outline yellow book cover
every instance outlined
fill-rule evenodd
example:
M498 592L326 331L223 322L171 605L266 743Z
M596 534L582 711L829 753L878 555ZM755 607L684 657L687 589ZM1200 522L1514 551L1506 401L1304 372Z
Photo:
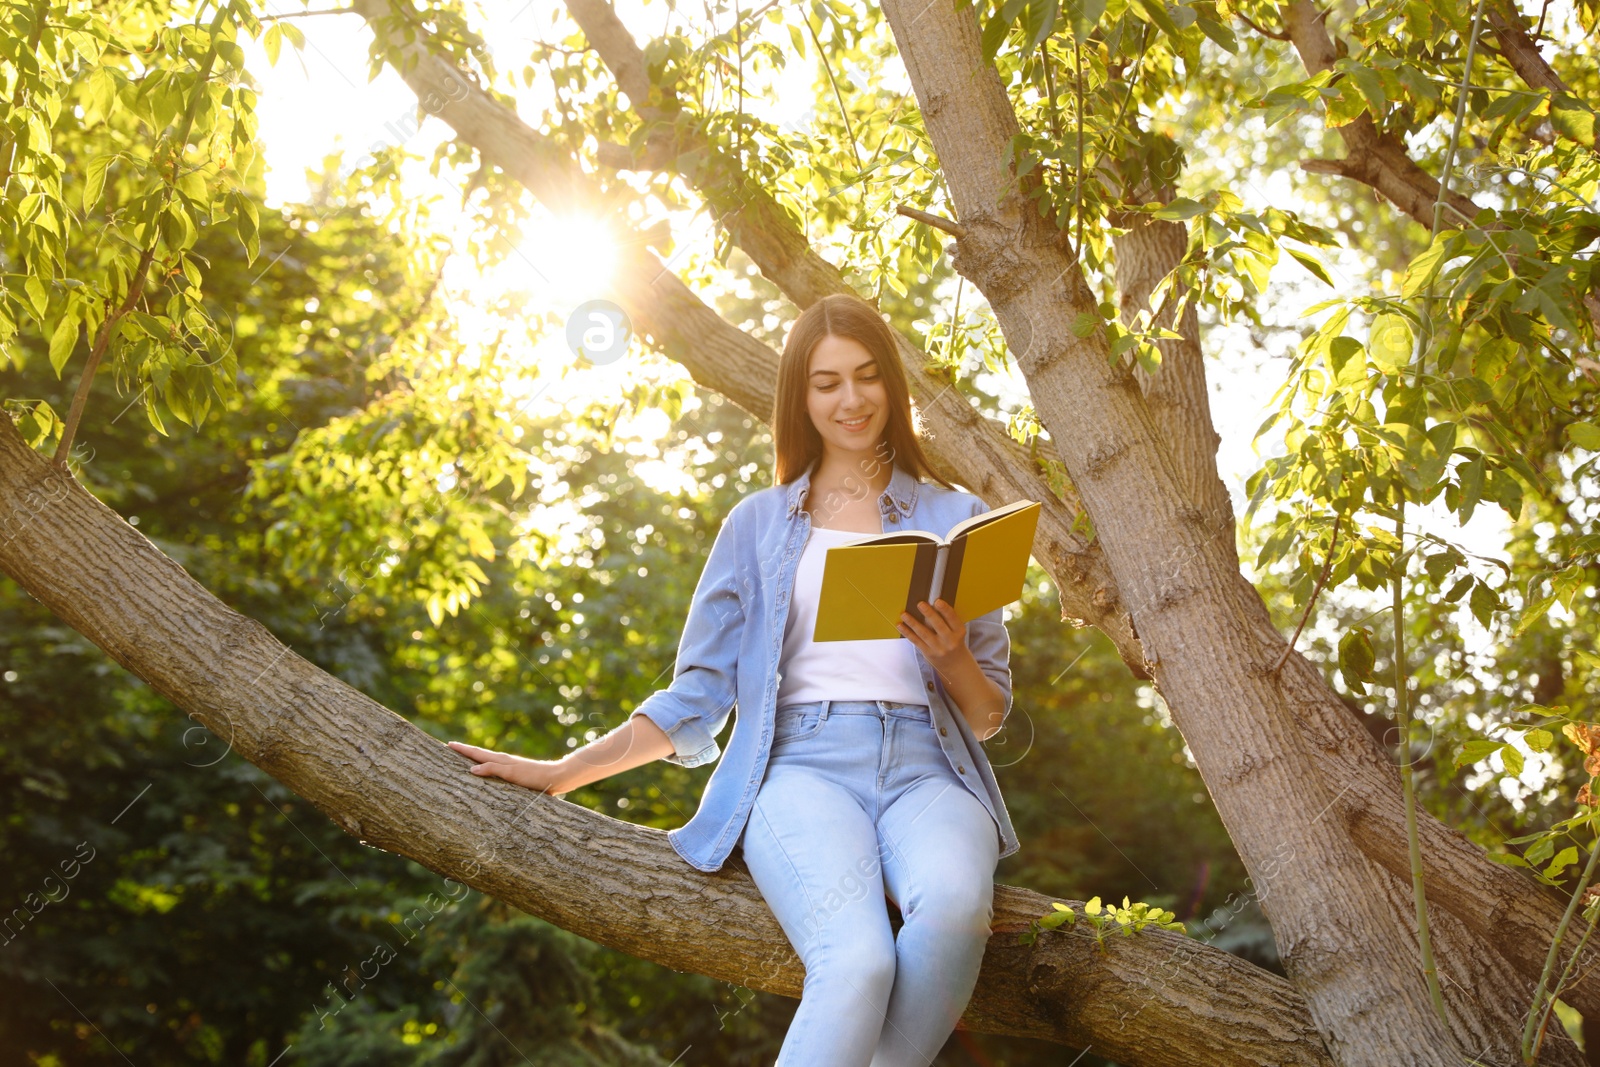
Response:
M868 640L904 637L895 627L903 610L921 619L916 603L942 598L952 605L961 619L968 621L1020 599L1041 505L1026 498L960 522L943 538L919 529L871 536L827 549L813 641Z

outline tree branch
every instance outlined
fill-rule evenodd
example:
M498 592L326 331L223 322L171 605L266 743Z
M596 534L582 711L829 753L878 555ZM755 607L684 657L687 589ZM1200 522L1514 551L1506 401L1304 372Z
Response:
M1304 167L1315 173L1334 173L1370 186L1427 229L1433 225L1434 206L1439 194L1439 183L1411 159L1402 140L1392 134L1380 133L1369 114L1365 114L1337 129L1348 150L1345 159L1310 161ZM1291 0L1279 7L1283 24L1308 74L1316 74L1331 67L1338 56L1322 15L1311 0ZM1453 192L1445 201L1467 218L1475 217L1479 207L1469 198Z
M1063 613L1103 630L1136 675L1144 676L1143 655L1102 552L1078 533L1082 505L1070 487L1061 503L1022 448L998 425L957 400L945 401L950 385L929 373L927 354L898 329L893 332L915 396L932 432L924 444L937 468L996 507L1024 497L1044 502L1035 554L1059 587ZM651 84L642 50L605 0L568 0L569 10L650 129L645 152L652 159L670 154L678 171L716 208L732 240L797 307L803 308L832 293L854 293L838 269L817 255L791 215L761 187L748 181L742 166L702 140L679 138L673 120L678 104L670 89ZM1038 441L1040 452L1053 459L1054 444Z
M1345 1063L1389 1064L1400 1047L1414 1063L1454 1063L1452 1035L1432 1012L1403 939L1408 924L1383 902L1394 880L1370 865L1347 829L1320 822L1320 811L1356 789L1347 806L1378 812L1384 821L1402 813L1393 765L1386 763L1320 678L1314 692L1284 693L1269 669L1285 645L1255 591L1238 572L1236 559L1198 532L1175 471L1155 444L1162 435L1128 372L1110 362L1104 333L1080 336L1072 326L1097 306L1077 264L1064 256L1033 210L1034 174L1019 178L1005 163L1018 121L995 68L985 60L975 11L904 0L883 2L968 239L961 241L956 268L986 294L1005 332L1049 339L1019 362L1037 406L1096 522L1096 530L1133 614L1157 680L1252 878L1276 893L1267 908L1282 953L1336 1057ZM1273 850L1293 849L1298 877L1274 877ZM1487 991L1451 990L1468 1013L1487 1006ZM1479 853L1461 873L1480 881L1493 866ZM1514 1011L1486 1012L1502 1031L1515 1026ZM1361 957L1361 977L1334 964L1353 953ZM1524 879L1517 896L1538 898L1539 891Z
M791 997L800 994L804 970L736 854L717 874L702 874L682 863L662 832L613 819L571 803L468 774L472 762L279 643L266 628L220 602L127 522L25 445L8 418L0 417L0 571L244 757L309 801L355 839L402 856L600 944L667 967ZM1157 930L1110 938L1102 951L1084 931L1044 933L1033 946L1018 946L1016 935L1050 910L1049 897L997 886L993 937L965 1021L969 1029L1088 1046L1129 1065L1185 1067L1192 1064L1332 1066L1292 985L1262 969L1182 935ZM631 901L620 921L615 901Z
M943 217L901 204L897 206L896 210L899 214L933 227L958 239L964 237L966 231L957 223Z
M1573 95L1571 89L1542 56L1537 44L1523 26L1523 17L1514 4L1503 0L1492 0L1486 6L1486 16L1500 46L1501 55L1529 88L1547 90L1553 95Z
M1174 323L1173 299L1169 296L1159 318L1152 320L1152 326L1171 330L1181 336L1156 342L1163 359L1157 373L1151 375L1137 365L1133 371L1160 426L1185 493L1209 529L1232 531L1235 519L1230 498L1216 467L1216 455L1221 439L1213 423L1197 309L1194 300L1186 300L1183 313ZM1116 211L1110 219L1122 232L1113 237L1120 318L1130 327L1142 312L1153 312L1152 295L1161 282L1182 263L1188 244L1188 228L1180 222L1156 219L1142 212ZM1174 183L1153 184L1148 164L1139 169L1148 177L1136 188L1124 189L1121 197L1127 203L1170 202L1177 192Z

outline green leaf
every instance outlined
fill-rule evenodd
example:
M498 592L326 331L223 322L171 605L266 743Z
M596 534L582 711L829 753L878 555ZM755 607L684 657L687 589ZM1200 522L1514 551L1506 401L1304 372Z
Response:
M1336 386L1357 387L1366 383L1366 360L1363 346L1355 339L1345 336L1334 338L1329 347L1329 362Z
M1172 221L1183 221L1206 212L1206 207L1201 203L1190 198L1178 197L1150 214L1154 218Z
M1317 278L1332 287L1334 284L1320 261L1313 256L1285 245L1285 250L1298 262Z
M1357 87L1376 121L1381 121L1388 102L1380 77L1373 69L1348 59L1339 60L1338 67L1346 72L1351 80Z
M1539 864L1550 858L1555 850L1555 836L1544 836L1525 852L1525 859L1531 864Z
M1578 858L1578 849L1574 846L1568 846L1558 853L1544 872L1546 877L1554 877L1565 868L1577 862Z
M1423 71L1409 64L1402 64L1398 70L1398 76L1407 94L1414 103L1439 102L1441 98L1438 89Z
M84 113L82 121L85 127L95 124L109 115L114 105L117 85L116 77L108 67L98 66L88 75L84 83Z
M236 70L243 70L245 66L245 58L243 50L235 41L219 39L214 42L214 46L219 56L232 67Z
M1437 585L1441 585L1448 574L1464 561L1463 557L1454 550L1448 550L1428 555L1424 563L1424 568L1430 579Z
M1558 132L1569 139L1590 148L1596 147L1596 113L1574 97L1562 94L1552 101L1550 116L1551 122Z
M1393 375L1411 363L1413 338L1408 321L1398 314L1386 313L1378 316L1370 329L1368 349L1372 361L1387 373Z
M1521 752L1510 744L1505 744L1501 750L1501 756L1507 773L1513 777L1520 776L1524 769L1524 758Z
M1542 598L1525 608L1514 630L1514 636L1520 637L1543 617L1556 600L1556 596L1553 594Z
M1197 12L1196 24L1205 35L1226 51L1233 53L1237 53L1239 49L1238 39L1229 26L1224 23L1216 21Z
M1338 646L1340 669L1348 683L1363 683L1372 681L1375 656L1368 629L1361 627L1356 627L1345 634Z
M1544 729L1536 728L1525 732L1524 737L1525 742L1532 751L1539 752L1549 751L1553 743L1553 734Z
M1146 20L1152 23L1164 32L1175 38L1179 36L1180 32L1176 24L1168 13L1166 5L1160 0L1137 0L1138 7L1144 15Z
M35 275L30 274L24 281L24 289L38 317L42 319L47 309L47 293L44 283Z
M1330 128L1344 127L1368 112L1367 102L1353 82L1343 79L1329 91L1333 94L1324 100L1325 106L1326 125Z
M1513 854L1505 853L1487 853L1486 858L1493 862L1509 866L1527 867L1531 866L1528 862L1521 857Z
M1566 426L1566 435L1573 444L1588 451L1595 452L1600 452L1600 426L1586 422L1576 422Z
M280 55L283 38L284 23L275 21L268 29L263 37L262 44L270 65L275 66Z
M1402 296L1407 299L1414 298L1432 283L1446 259L1447 250L1451 243L1452 238L1444 235L1423 252L1414 258L1408 267L1402 290Z
M1493 615L1500 607L1500 599L1496 592L1479 579L1474 585L1469 601L1470 610L1484 628L1490 627Z
M86 212L98 206L103 191L105 178L109 164L116 157L112 154L102 154L91 158L85 170L83 197L83 208Z
M1485 457L1481 454L1457 469L1458 480L1461 486L1462 496L1460 514L1462 523L1469 522L1477 504L1481 499L1485 477L1486 463Z
M1505 746L1502 742L1480 738L1465 742L1455 758L1453 766L1460 767L1481 762Z
M49 356L50 362L59 378L76 344L78 336L78 317L70 310L58 323L50 338L49 347Z
M1082 40L1086 40L1098 25L1104 15L1107 5L1106 0L1068 0L1064 8L1068 22L1075 36Z
M167 206L166 210L160 217L160 230L163 239L172 251L181 251L191 246L196 238L196 231L188 212L176 200Z

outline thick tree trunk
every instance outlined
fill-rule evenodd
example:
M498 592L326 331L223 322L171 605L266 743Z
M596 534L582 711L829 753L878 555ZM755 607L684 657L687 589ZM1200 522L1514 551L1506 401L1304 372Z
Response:
M1073 529L1077 510L1038 490L1038 473L998 426L980 418L965 404L935 403L939 392L917 394L930 413L934 460L943 475L974 489L995 507L1025 494L1045 502L1034 555L1059 586L1064 615L1092 621L1112 637L1124 659L1142 673L1144 651L1131 627L1125 599L1096 542L1085 550ZM1399 878L1409 878L1398 776L1388 756L1351 719L1311 666L1293 655L1278 680L1295 680L1295 691L1282 697L1292 707L1309 707L1315 714L1295 721L1310 737L1335 805L1360 847ZM1562 911L1560 902L1515 870L1491 863L1463 835L1424 814L1421 825L1425 873L1436 903L1449 909L1486 943L1498 945L1531 989ZM553 206L567 204L590 180L503 105L478 89L418 42L407 47L405 76L428 111L447 120L461 137ZM776 358L690 295L685 302L654 258L642 253L638 262L623 269L622 289L637 317L657 323L659 344L701 383L721 391L764 418L771 400L748 398L756 383L743 357L773 363ZM827 275L782 212L734 211L729 227L754 250L764 271L795 297L828 291ZM594 22L596 42L632 97L650 99L615 27ZM1600 1016L1600 978L1588 968L1583 979L1565 998L1582 1012ZM716 186L719 195L743 204L762 205L764 193ZM915 352L910 370L915 389L929 389ZM700 168L699 180L725 180L726 168ZM357 3L370 20L383 9L372 0ZM594 5L574 0L574 7L590 23ZM1198 532L1199 539L1219 549L1224 540ZM1189 550L1180 548L1169 562L1180 562ZM553 167L561 172L547 182L544 173ZM664 284L671 300L655 295Z
M1519 1059L1518 1036L1532 998L1534 979L1521 976L1501 948L1506 945L1530 976L1542 965L1546 944L1540 932L1558 920L1558 903L1552 898L1536 915L1480 912L1456 896L1459 878L1444 880L1444 892L1433 891L1433 941L1453 1033L1482 1060L1511 1063ZM1163 359L1157 374L1134 370L1152 414L1163 431L1188 500L1203 512L1205 525L1233 523L1233 512L1215 466L1217 438L1212 424L1198 319L1192 303L1175 323L1169 313L1156 322L1181 336L1160 342ZM1125 211L1112 220L1127 231L1115 236L1116 270L1123 322L1131 324L1141 311L1149 311L1152 291L1181 261L1188 242L1185 226ZM1295 707L1317 706L1321 730L1306 729L1320 751L1348 751L1348 759L1369 768L1361 795L1380 793L1394 781L1387 754L1374 746L1308 662L1295 655L1285 688L1285 701ZM1384 884L1394 916L1412 916L1414 907L1404 825L1397 810L1390 825L1362 825L1359 817L1348 821L1351 839L1390 873ZM1458 833L1450 845L1437 845L1430 851L1453 850L1464 874L1483 861L1478 849ZM1553 1036L1542 1057L1548 1064L1583 1061L1579 1050L1563 1034ZM1132 202L1170 201L1173 189L1141 190L1128 197ZM1407 919L1400 933L1421 958L1414 924ZM1467 923L1437 905L1446 898L1475 920ZM1507 869L1511 880L1525 881Z
M1028 339L1022 372L1096 525L1150 663L1234 842L1258 886L1285 961L1337 1061L1345 1064L1452 1063L1459 1058L1450 1033L1431 1010L1412 947L1393 935L1397 923L1387 904L1390 876L1358 850L1346 827L1321 819L1337 797L1308 748L1270 670L1282 642L1255 591L1240 577L1232 551L1189 498L1161 433L1130 372L1110 365L1103 333L1079 340L1071 327L1097 305L1076 264L1065 258L1003 161L1018 124L997 74L983 59L973 10L893 0L884 4L965 230L957 251L956 268L987 296L1007 336Z
M1200 512L1205 528L1226 533L1230 544L1235 522L1230 496L1218 473L1216 454L1220 439L1213 424L1195 301L1190 301L1176 323L1168 310L1153 324L1180 334L1179 338L1156 342L1163 358L1157 373L1149 376L1141 368L1134 371L1157 425L1163 430L1179 481L1190 503ZM1182 224L1127 212L1115 222L1127 231L1114 237L1116 281L1120 299L1120 316L1130 326L1141 312L1150 312L1152 291L1181 261L1187 245L1187 228ZM1162 190L1155 197L1163 202L1171 200L1171 190Z
M1432 932L1451 1028L1465 1048L1474 1049L1479 1061L1515 1063L1520 1055L1518 1038L1534 986L1500 950L1509 943L1530 975L1542 965L1544 942L1537 931L1555 919L1555 901L1539 917L1484 915L1478 923L1465 923L1439 907L1435 892ZM1134 371L1155 420L1162 429L1182 487L1208 528L1234 523L1234 513L1215 466L1218 436L1213 428L1198 318L1192 301L1175 323L1169 313L1156 321L1180 336L1159 342L1163 361L1157 374ZM1125 324L1150 309L1150 294L1181 261L1187 245L1187 227L1126 210L1111 221L1127 231L1114 237L1120 310ZM1327 733L1307 730L1307 737L1327 740L1319 749L1349 747L1351 760L1363 760L1371 771L1365 796L1393 781L1386 754L1370 748L1370 736L1358 726L1306 661L1297 656L1289 679L1299 693L1287 701L1295 705L1317 704ZM1403 824L1364 825L1352 818L1348 830L1359 847L1388 870L1384 885L1394 915L1412 915L1411 870ZM1562 1033L1552 1036L1541 1061L1582 1063L1579 1049ZM1134 189L1129 202L1170 202L1174 189ZM1459 860L1484 862L1467 839L1457 834ZM1422 955L1413 925L1406 923L1402 933L1411 951ZM1523 926L1522 933L1506 938L1508 926ZM1372 847L1387 840L1388 849Z
M23 443L8 418L0 418L0 569L90 640L250 761L304 797L361 842L391 851L599 943L666 966L788 996L798 996L804 971L736 854L716 875L693 871L667 845L664 833L601 816L577 805L467 773L469 762L395 714L295 654L258 623L227 608L125 521ZM974 1031L1032 1037L1085 1047L1129 1065L1330 1065L1300 996L1289 983L1226 953L1164 930L1109 937L1101 949L1085 931L1045 932L1034 946L1017 946L1016 935L1049 910L1049 899L1025 890L997 886L995 933L965 1024Z

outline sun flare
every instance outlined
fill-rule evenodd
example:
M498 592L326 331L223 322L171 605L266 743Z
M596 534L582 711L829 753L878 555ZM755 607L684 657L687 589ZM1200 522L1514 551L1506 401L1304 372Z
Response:
M514 270L525 272L527 288L560 302L576 303L605 296L612 282L617 263L616 237L609 227L599 220L578 216L548 218L531 222L509 265Z

